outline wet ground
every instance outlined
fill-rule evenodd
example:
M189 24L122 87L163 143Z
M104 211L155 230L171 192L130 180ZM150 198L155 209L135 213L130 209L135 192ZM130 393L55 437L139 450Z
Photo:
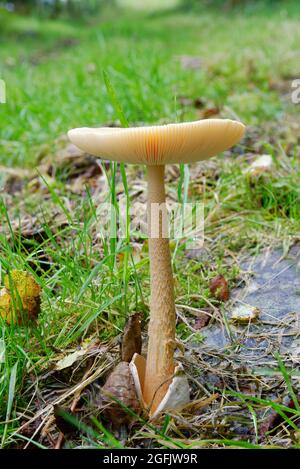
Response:
M290 359L295 363L300 361L300 248L298 245L293 247L284 258L281 251L267 251L255 258L250 258L240 266L245 278L244 284L232 292L232 300L224 311L225 324L222 328L220 321L213 325L205 327L202 332L205 337L203 344L203 349L222 350L234 348L238 353L246 359L255 360L256 364L271 358L276 351L282 354L288 354ZM246 311L249 305L258 309L258 316L256 320L240 323L232 319L232 314L243 305Z

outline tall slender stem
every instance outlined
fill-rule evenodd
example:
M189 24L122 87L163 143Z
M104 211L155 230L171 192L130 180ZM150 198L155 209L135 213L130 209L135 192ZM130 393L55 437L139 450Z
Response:
M149 339L143 395L146 405L151 406L151 413L155 410L167 391L174 369L175 321L176 322L173 279L168 234L163 230L167 228L167 215L165 205L164 166L148 166L148 234L150 266L150 285L151 289L150 308L150 320L148 332Z

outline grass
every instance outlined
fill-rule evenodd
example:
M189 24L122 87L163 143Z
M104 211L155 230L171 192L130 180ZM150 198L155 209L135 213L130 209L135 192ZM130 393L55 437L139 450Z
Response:
M107 21L100 22L95 20L89 25L71 24L20 18L6 14L6 25L1 34L10 41L0 54L1 65L0 75L7 83L7 104L0 107L1 121L6 124L2 130L1 161L7 164L35 165L39 153L38 146L50 142L70 127L108 122L115 119L116 115L105 90L102 73L105 68L117 87L118 95L129 122L155 122L162 120L188 119L197 117L197 110L190 108L182 110L178 106L178 96L197 97L204 96L218 105L226 104L229 117L235 114L248 124L257 124L276 119L283 110L277 93L269 89L270 80L274 80L283 75L297 75L299 30L297 17L287 17L282 22L282 12L274 10L270 19L263 14L246 17L240 15L228 16L206 12L198 16L179 13L146 17L144 13L134 12L136 21L131 21L131 15L125 13L116 20L111 13ZM177 57L181 55L194 55L203 58L203 66L196 70L183 70Z
M232 261L241 251L255 253L264 246L280 244L287 247L299 236L300 185L299 148L293 125L297 118L296 109L282 94L290 91L290 78L299 76L299 9L296 2L286 2L286 6L263 7L246 15L238 10L228 14L207 9L199 13L183 11L171 5L169 10L127 10L135 2L123 2L119 11L107 9L101 18L90 19L86 22L51 21L35 17L26 18L0 10L1 39L5 39L6 47L0 49L0 77L7 83L7 103L0 106L0 164L15 168L34 168L47 158L52 161L63 144L56 139L70 128L120 121L121 125L189 120L201 117L202 110L192 104L196 98L204 99L204 108L219 107L222 117L239 117L251 130L249 138L231 154L192 168L181 167L177 178L170 176L168 187L170 197L181 200L202 200L205 205L205 235L212 257L207 260L187 259L182 242L173 247L173 265L175 274L177 302L191 308L203 309L209 304L217 310L222 308L209 294L209 279L223 273L233 287L241 277L237 263ZM148 312L148 266L147 247L138 233L126 232L125 240L98 238L102 203L112 201L118 209L118 195L123 194L128 203L135 195L134 184L143 180L140 168L127 168L102 164L101 191L83 184L77 192L71 184L69 173L58 170L55 177L39 174L23 187L22 193L3 193L0 208L0 285L6 270L23 269L32 273L43 289L41 313L37 325L22 327L0 324L0 436L3 447L17 447L27 444L51 447L51 439L39 436L39 419L27 435L19 428L47 405L48 383L45 376L61 355L96 337L103 344L110 344L121 331L130 312L142 311L146 320ZM145 441L160 447L280 447L282 442L271 437L260 444L258 432L263 410L274 408L281 417L292 447L299 447L295 419L299 417L299 406L291 377L293 371L278 357L279 368L284 386L294 403L296 409L232 390L218 390L222 396L220 407L208 406L207 412L220 412L235 399L255 430L247 440L222 433L221 425L216 427L217 438L212 438L205 421L189 416L172 416L157 428L140 421L131 432L128 445L133 446ZM122 444L98 421L80 423L88 435L70 442L70 446L112 446ZM270 153L274 161L274 170L253 180L245 170L256 153ZM178 337L186 343L194 332L182 321L178 326ZM75 385L74 376L66 374L58 378L63 392ZM182 56L201 57L201 64L191 68L182 65ZM24 216L37 217L29 221L32 234L24 236ZM101 381L107 370L104 365L98 376ZM108 363L111 367L117 355L115 350ZM200 333L196 338L200 344L202 338ZM50 420L51 411L44 414Z

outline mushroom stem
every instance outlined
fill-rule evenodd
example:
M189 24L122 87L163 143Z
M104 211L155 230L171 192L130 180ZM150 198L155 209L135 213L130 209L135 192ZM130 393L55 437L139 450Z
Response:
M150 320L148 332L149 339L143 395L145 403L150 409L150 413L154 412L166 393L170 384L174 370L175 321L176 322L173 279L169 244L167 215L165 201L164 172L164 166L148 166L148 233L150 268L150 286L151 290L150 307Z

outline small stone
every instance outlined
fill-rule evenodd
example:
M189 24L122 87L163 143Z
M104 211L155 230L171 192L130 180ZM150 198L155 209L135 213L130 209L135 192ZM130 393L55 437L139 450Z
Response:
M249 304L242 304L238 306L232 311L232 314L231 319L235 321L243 323L247 323L253 321L254 321L259 317L260 311L258 308L253 306Z

